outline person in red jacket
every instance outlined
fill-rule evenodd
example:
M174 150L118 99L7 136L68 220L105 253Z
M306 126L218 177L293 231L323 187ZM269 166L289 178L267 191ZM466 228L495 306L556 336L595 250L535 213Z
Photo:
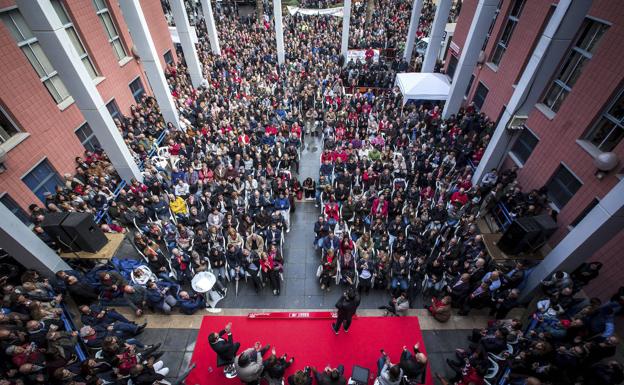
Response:
M380 216L385 217L387 217L388 213L388 207L389 205L387 200L386 200L384 195L380 195L379 197L374 200L372 205L371 212L371 217L375 218L376 217Z
M329 201L325 204L324 211L327 221L332 228L339 221L340 217L339 211L339 207L333 196L331 196Z
M452 194L450 201L453 204L458 208L463 206L467 203L468 199L468 197L463 188L460 188L459 190Z

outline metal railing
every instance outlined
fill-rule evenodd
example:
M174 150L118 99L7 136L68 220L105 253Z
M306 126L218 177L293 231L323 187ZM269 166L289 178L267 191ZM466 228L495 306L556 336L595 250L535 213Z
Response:
M108 213L109 207L108 202L105 207L97 212L95 216L95 222L99 224L104 219L106 223L110 223L112 220ZM152 147L152 148L146 157L148 159L154 156L157 152L160 144L161 144L168 132L168 130L164 130L160 135ZM123 179L116 188L113 194L111 201L115 201L118 197L122 189L126 187L127 183ZM141 160L138 166L139 166L140 171L143 171L145 167L145 160Z

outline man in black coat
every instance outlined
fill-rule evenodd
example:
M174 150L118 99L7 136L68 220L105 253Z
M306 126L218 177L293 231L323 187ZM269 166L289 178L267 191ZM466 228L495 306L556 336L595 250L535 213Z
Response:
M416 343L413 348L413 355L404 345L400 360L399 365L408 379L413 380L420 379L422 383L424 383L426 367L427 363L427 358L424 353L419 351L419 343Z
M76 277L69 275L66 280L67 290L73 300L79 305L87 304L88 305L98 300L99 296L97 291L94 287L89 284L85 282L80 282Z
M222 331L218 332L214 332L210 334L208 339L211 347L216 353L219 358L224 361L228 362L232 362L236 356L237 352L241 346L239 342L234 343L231 331L231 323L228 323ZM222 336L227 333L227 340L223 339Z
M469 295L471 291L470 280L470 274L464 273L453 283L447 286L447 291L450 295L452 300L452 304L462 305L466 299Z
M332 324L332 328L337 335L342 326L347 333L352 321L352 318L355 314L360 303L360 297L355 292L352 288L349 288L338 301L335 306L338 309L336 322Z
M347 381L343 374L344 372L344 368L341 364L336 368L326 367L323 372L318 372L315 368L311 368L318 385L347 385Z

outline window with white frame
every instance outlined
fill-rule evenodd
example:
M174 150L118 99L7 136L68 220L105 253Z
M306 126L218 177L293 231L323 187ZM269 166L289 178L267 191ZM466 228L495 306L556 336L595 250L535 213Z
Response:
M16 41L18 46L23 52L31 64L41 80L57 104L61 103L70 97L70 95L60 78L57 72L52 66L42 49L38 41L24 20L18 9L12 9L0 15L5 25L10 31Z
M600 117L596 123L585 136L584 139L588 141L598 148L601 152L608 152L614 149L624 137L624 89L622 89L617 96L609 105Z
M45 194L48 193L54 194L56 187L64 183L56 171L52 167L48 160L45 159L38 164L27 174L21 179L42 202L45 202Z
M121 116L121 113L115 99L112 99L106 106L113 119L122 117Z
M143 85L141 81L140 77L138 77L130 83L129 86L130 89L136 102L138 103L140 102L143 95L145 93Z
M19 131L15 124L14 124L12 120L7 114L4 109L0 105L0 144L4 143L9 140L13 136L20 132Z
M491 62L498 66L507 48L520 17L524 4L525 0L513 0L513 1L507 20L500 37L498 41L492 56Z
M564 207L579 189L582 185L582 182L565 166L562 163L547 184L548 195L549 200L560 210Z
M501 8L502 6L503 0L499 0L496 10L488 30L488 32L484 41L481 51L484 51L486 48L494 28L497 18L500 13Z
M127 54L112 18L105 0L93 0L94 5L97 13L103 25L108 37L108 39L118 60L119 61L128 56Z
M473 100L474 105L480 110L481 110L486 99L489 91L487 87L481 82L479 82L476 90L472 100Z
M164 55L164 59L165 63L169 65L173 65L174 63L174 59L171 50L167 50Z
M542 103L556 113L582 73L583 68L591 58L597 44L607 29L608 25L592 19L586 18L574 45L562 63L552 83L543 97Z
M85 123L78 128L75 132L76 136L78 137L84 147L88 150L93 152L100 148L101 148L100 144L88 123Z
M29 215L10 197L8 193L3 193L5 194L0 194L0 202L10 211L22 222L26 225L30 225L31 221Z
M51 2L58 16L62 23L64 28L67 33L69 38L72 43L91 78L94 79L98 76L97 72L89 56L89 55L81 41L75 28L68 14L60 0L52 0Z
M510 151L521 165L524 165L528 159L539 142L539 140L530 130L525 127L514 143Z

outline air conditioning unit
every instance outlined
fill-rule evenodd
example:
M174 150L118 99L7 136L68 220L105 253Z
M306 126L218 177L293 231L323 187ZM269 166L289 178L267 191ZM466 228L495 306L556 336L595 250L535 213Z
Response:
M520 130L524 129L524 125L528 119L528 116L524 115L514 115L510 120L507 125L507 129L513 131Z

